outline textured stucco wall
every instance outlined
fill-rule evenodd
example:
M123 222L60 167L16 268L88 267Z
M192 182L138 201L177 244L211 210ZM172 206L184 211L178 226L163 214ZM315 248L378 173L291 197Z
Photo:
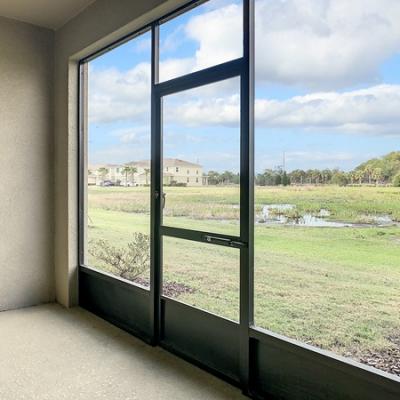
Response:
M185 2L184 0L140 0L136 1L128 0L98 0L56 32L55 43L55 150L54 154L55 168L55 262L56 298L59 303L65 306L74 306L77 302L77 266L78 262L77 251L78 212L77 205L77 136L78 66L79 59L139 28L170 11Z
M54 232L53 181L53 83L54 35L52 31L0 17L0 260L0 311L15 308L33 305L54 300L54 279L53 236Z

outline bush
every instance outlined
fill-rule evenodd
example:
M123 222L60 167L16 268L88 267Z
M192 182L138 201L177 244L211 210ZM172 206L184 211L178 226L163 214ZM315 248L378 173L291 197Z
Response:
M337 173L334 173L331 180L333 184L336 184L340 186L346 186L348 183L348 179L346 175L344 173L340 172L335 172Z
M125 279L132 281L150 268L150 240L149 236L141 233L135 233L132 240L125 247L119 247L113 246L106 240L90 241L88 248L88 253L111 268L111 272Z
M396 187L400 187L400 173L399 173L395 175L392 181L393 186Z
M172 180L169 185L169 186L174 187L186 187L187 185L187 183L179 182L178 182L174 180Z

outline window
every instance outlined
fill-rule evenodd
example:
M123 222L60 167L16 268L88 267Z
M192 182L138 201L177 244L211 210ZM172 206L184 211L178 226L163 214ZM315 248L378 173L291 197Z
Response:
M328 3L313 1L307 15L291 1L275 3L258 0L256 4L256 124L255 251L255 322L259 326L394 374L392 352L399 352L400 304L399 246L395 238L400 238L399 188L395 186L400 157L398 136L391 134L400 131L399 119L392 113L397 103L400 58L397 50L388 50L385 57L372 55L375 50L389 45L396 33L384 37L378 22L372 23L364 33L353 28L362 24L366 14L391 24L393 17L382 2L375 6L366 3L361 11L345 2L340 9L338 0Z
M160 82L196 71L242 57L243 53L242 46L243 39L242 18L243 7L241 1L232 0L226 6L218 0L211 0L161 25L160 30ZM209 32L204 33L204 26L210 26Z
M179 172L179 167L176 167L176 172Z
M197 176L199 173L199 171L197 169L196 172Z
M205 160L203 168L213 174L209 186L189 193L187 188L167 186L163 189L166 196L165 206L163 210L163 224L177 228L187 228L210 232L217 232L223 234L240 235L240 188L239 184L240 158L240 111L237 105L240 97L240 79L236 77L201 87L176 93L163 97L163 124L162 122L164 160L175 159L181 159L193 163L198 160ZM201 113L207 115L217 108L222 109L226 106L230 107L229 121L213 120L207 121ZM190 120L176 116L176 110L182 110L190 106ZM225 95L224 99L220 97L221 92ZM189 128L191 135L187 134Z
M188 176L190 173L190 171L188 169L187 172Z
M147 32L89 62L87 75L88 83L88 120L87 159L88 169L94 170L97 165L97 177L87 177L87 248L84 264L91 266L143 286L149 286L150 258L150 167L142 167L143 162L149 165L150 155L150 75L151 51L149 43L151 33ZM117 165L116 167L107 167L107 163ZM116 178L112 171L122 174ZM123 90L123 98L118 94ZM115 152L115 148L124 150ZM132 263L131 259L140 260ZM108 86L103 85L106 80Z
M199 181L199 180L196 176L196 183L200 182Z
M190 182L190 178L187 178L187 183L189 183Z

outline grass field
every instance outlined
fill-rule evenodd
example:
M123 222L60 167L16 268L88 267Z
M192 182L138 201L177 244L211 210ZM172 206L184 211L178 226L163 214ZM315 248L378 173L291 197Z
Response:
M379 227L374 225L358 227L330 228L257 224L255 228L255 317L257 326L360 360L378 358L377 366L395 373L400 366L400 359L385 361L385 354L400 350L400 230L399 226ZM234 320L239 318L239 255L238 250L171 238L164 238L164 280L184 285L192 289L181 294L179 300ZM372 222L376 216L388 215L394 221L400 221L400 188L327 186L323 187L265 187L256 189L256 215L267 204L294 204L299 213L318 213L322 208L330 211L328 219L356 223ZM200 230L238 234L238 187L204 187L200 188L164 188L167 195L164 224ZM107 188L89 187L89 240L106 239L115 245L124 246L134 231L149 233L149 188ZM91 259L90 264L102 267L96 260ZM385 367L394 362L394 368Z

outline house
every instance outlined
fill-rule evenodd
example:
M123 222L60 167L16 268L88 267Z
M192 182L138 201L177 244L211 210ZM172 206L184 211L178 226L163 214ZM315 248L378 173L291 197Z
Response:
M88 184L102 186L104 182L109 181L114 185L131 186L139 185L144 186L150 184L150 160L143 160L141 161L134 161L119 165L117 164L102 164L89 166L88 171ZM204 186L208 184L207 176L203 176L203 167L199 164L183 160L172 158L165 158L163 161L163 185Z

